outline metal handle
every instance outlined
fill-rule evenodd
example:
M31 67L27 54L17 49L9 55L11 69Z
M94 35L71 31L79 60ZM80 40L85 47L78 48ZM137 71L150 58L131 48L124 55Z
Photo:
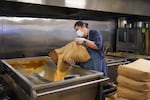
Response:
M130 63L130 61L125 61L127 62L121 62L109 64L106 66L110 67L108 66L120 65Z
M55 90L45 92L41 93L38 93L37 96L41 96L54 93L64 91L75 88L84 86L96 83L108 80L109 78L107 76L106 78L98 80L93 81L80 84L76 85L63 88Z
M127 31L125 31L124 34L124 40L126 43L127 39Z

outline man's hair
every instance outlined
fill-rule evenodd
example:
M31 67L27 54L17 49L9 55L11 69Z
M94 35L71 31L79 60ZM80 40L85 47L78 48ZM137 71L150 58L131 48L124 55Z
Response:
M75 21L74 27L79 26L81 26L81 28L84 24L87 29L88 27L88 23L81 21L77 21L76 23Z

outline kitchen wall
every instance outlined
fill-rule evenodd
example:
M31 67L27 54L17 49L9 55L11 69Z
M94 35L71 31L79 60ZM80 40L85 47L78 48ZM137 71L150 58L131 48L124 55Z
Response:
M37 56L46 56L50 50L58 48L63 46L74 39L76 36L76 34L73 28L73 26L76 21L77 20L60 19L40 18L35 18L15 17L5 17L1 16L0 19L0 57L1 59L10 58L26 57ZM95 29L100 30L104 39L104 43L105 47L110 47L112 51L115 46L115 30L116 24L115 20L101 21L92 21L86 20L89 24L89 28L91 29Z

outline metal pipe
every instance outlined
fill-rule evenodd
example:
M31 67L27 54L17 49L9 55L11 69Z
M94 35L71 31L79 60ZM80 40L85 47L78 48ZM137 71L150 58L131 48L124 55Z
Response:
M125 62L121 62L110 64L106 65L109 66L107 67L117 65L126 64L130 62L131 61L127 61Z
M100 82L107 81L109 78L108 77L103 79L93 81L80 84L76 85L63 88L62 88L55 90L45 92L39 93L38 92L37 96L41 96L50 94L58 92L66 91L67 90L76 88L84 86L89 85Z

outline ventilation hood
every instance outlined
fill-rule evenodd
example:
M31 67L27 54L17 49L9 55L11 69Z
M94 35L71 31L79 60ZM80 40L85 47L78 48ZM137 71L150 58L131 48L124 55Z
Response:
M46 17L62 18L81 19L103 19L123 17L130 17L134 19L136 18L141 19L149 19L150 15L149 8L150 10L150 1L148 0L114 0L89 0L0 0L0 15L11 16L19 16Z

